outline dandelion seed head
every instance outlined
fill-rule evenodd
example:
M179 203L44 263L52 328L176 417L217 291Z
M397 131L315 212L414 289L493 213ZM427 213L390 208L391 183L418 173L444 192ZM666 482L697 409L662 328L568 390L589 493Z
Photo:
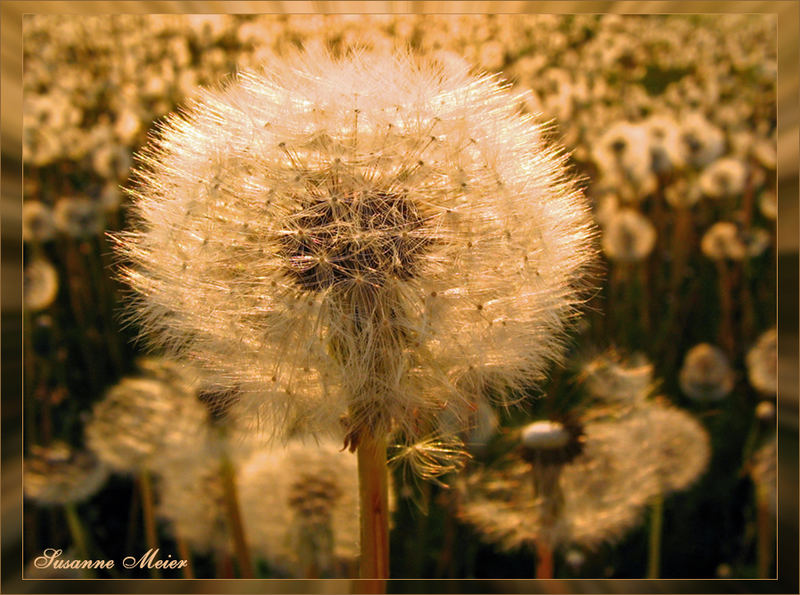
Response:
M95 405L85 427L86 444L102 461L116 471L133 473L156 468L168 457L180 458L191 454L194 445L203 443L208 429L208 412L197 398L192 386L185 375L176 372L173 364L165 362L158 373L148 372L147 365L154 365L152 361L145 364L145 375L137 377L126 377L108 391L104 398Z
M648 402L635 410L624 423L620 431L629 432L640 454L640 463L649 469L656 478L660 487L660 493L667 494L685 490L701 477L708 465L711 453L710 439L707 431L692 415L680 409L652 402Z
M76 450L62 442L54 442L47 446L33 446L29 455L24 458L23 486L25 496L43 505L62 505L81 502L90 498L102 488L108 478L108 470L98 459L89 452Z
M705 196L716 199L737 196L744 191L747 175L746 165L741 160L729 157L716 160L705 168L701 174L698 182L701 190Z
M734 374L727 357L721 349L707 343L702 343L693 347L686 353L679 377L681 389L688 398L700 402L713 402L721 400L729 394L733 388L734 382Z
M626 121L622 121L614 124L606 130L598 140L593 155L595 161L602 171L621 172L625 178L635 181L641 181L649 176L651 169L650 140L648 129L644 126Z
M553 547L572 545L591 548L616 541L640 522L642 510L648 499L658 489L653 473L630 454L631 442L625 432L620 431L614 422L590 422L583 427L584 439L581 453L565 464L548 467L554 477L549 488L556 493L539 493L535 492L531 463L517 457L502 465L473 471L460 485L462 495L459 516L478 530L483 537L509 550L541 540ZM556 513L552 509L554 500L557 506Z
M751 385L761 393L774 396L777 392L777 333L775 329L770 329L760 336L753 347L748 351L746 358L748 377Z
M385 431L395 425L413 436L445 406L466 411L476 391L517 389L540 378L548 362L559 357L564 329L576 311L593 257L593 229L584 198L564 172L564 156L544 145L540 127L518 111L518 97L490 77L476 77L458 63L358 54L339 60L313 52L271 64L263 74L243 73L224 89L205 92L179 115L170 116L142 155L133 194L137 229L119 236L120 255L133 263L124 275L137 294L135 311L153 342L201 363L247 398L263 418L315 428L345 412L351 438L363 430Z
M634 209L622 209L611 217L608 223L603 229L602 246L605 253L609 259L621 262L638 262L646 258L651 252L655 244L656 236L655 228L648 218Z
M36 200L25 200L23 203L23 219L22 223L23 227L23 241L35 243L50 241L55 235L55 226L52 209L48 205Z
M43 257L36 257L24 267L23 290L24 304L27 309L34 311L48 308L57 298L59 287L59 279L57 270L50 262Z
M682 168L686 162L685 147L681 144L680 133L680 127L676 119L667 113L651 115L644 123L648 136L652 171L657 174L664 174Z
M246 523L250 545L274 567L292 576L302 576L303 567L312 560L304 559L311 555L319 572L335 575L338 562L355 560L359 553L359 530L358 479L356 457L341 449L341 443L333 440L312 441L292 440L283 448L262 449L256 452L240 467L239 490L243 517ZM307 552L311 542L313 551Z
M701 249L704 255L710 259L715 261L724 260L741 260L745 258L747 254L747 249L739 229L735 223L721 221L714 224L705 232L701 240Z
M684 146L690 164L696 168L702 168L709 164L722 155L725 150L725 142L724 133L710 122L700 112L691 112L683 117L681 121L681 140Z
M82 239L97 236L103 232L105 222L100 204L88 198L72 197L74 198L63 198L56 202L54 209L54 218L56 229L71 238Z

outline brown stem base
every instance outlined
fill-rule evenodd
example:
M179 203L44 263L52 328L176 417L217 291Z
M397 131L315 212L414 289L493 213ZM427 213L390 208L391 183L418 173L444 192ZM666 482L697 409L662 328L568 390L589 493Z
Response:
M385 592L385 581L389 576L389 552L388 529L389 520L388 497L388 475L386 459L386 436L378 438L365 431L360 440L357 451L358 461L360 507L361 517L361 542L360 579L376 579L364 582L359 586L369 588L371 592Z

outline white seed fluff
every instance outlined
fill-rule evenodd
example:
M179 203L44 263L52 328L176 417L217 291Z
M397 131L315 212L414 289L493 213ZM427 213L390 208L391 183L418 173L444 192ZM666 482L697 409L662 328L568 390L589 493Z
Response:
M179 115L171 115L142 152L133 195L136 229L118 237L121 257L128 260L124 275L135 291L138 320L154 342L204 363L237 393L258 403L259 414L284 427L313 426L346 413L348 430L356 440L359 430L385 431L395 426L413 437L447 407L466 414L474 395L488 389L520 388L540 378L550 360L558 358L566 323L575 312L594 256L592 223L585 198L565 172L565 155L545 145L540 125L519 112L520 98L491 77L476 77L456 61L417 60L404 55L355 55L340 60L311 52L269 65L265 73L241 73L222 90L205 91Z

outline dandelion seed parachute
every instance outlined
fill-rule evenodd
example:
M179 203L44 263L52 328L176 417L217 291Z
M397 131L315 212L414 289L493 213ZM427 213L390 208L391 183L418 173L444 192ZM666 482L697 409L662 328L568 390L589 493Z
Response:
M593 256L593 228L584 197L565 173L565 155L545 146L539 125L519 112L520 98L491 77L476 77L456 61L419 60L403 55L355 55L339 60L317 52L270 64L264 74L242 73L223 89L204 92L179 115L170 116L142 152L133 192L136 229L116 237L125 277L135 292L135 314L154 343L204 363L219 380L252 400L271 427L318 428L345 412L351 437L366 428L379 434L395 425L413 439L429 432L442 408L451 408L466 420L474 395L490 389L517 389L539 379L550 361L559 357L564 329L576 310Z

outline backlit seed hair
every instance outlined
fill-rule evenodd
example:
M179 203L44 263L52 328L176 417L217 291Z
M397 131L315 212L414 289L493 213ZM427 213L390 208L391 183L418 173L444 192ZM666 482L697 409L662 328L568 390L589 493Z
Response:
M575 313L593 256L593 228L585 199L565 170L565 154L544 145L541 126L519 112L520 98L490 76L474 76L459 62L416 59L403 55L353 55L339 60L318 52L270 63L265 73L241 73L223 89L206 91L180 114L170 116L142 151L133 194L136 229L117 238L125 278L135 292L135 315L154 343L203 362L221 382L231 385L276 427L316 427L344 414L349 445L355 447L363 429L381 433L397 427L413 441L430 432L440 411L447 406L466 419L475 395L488 390L518 389L540 379L550 360L558 358L567 322Z

